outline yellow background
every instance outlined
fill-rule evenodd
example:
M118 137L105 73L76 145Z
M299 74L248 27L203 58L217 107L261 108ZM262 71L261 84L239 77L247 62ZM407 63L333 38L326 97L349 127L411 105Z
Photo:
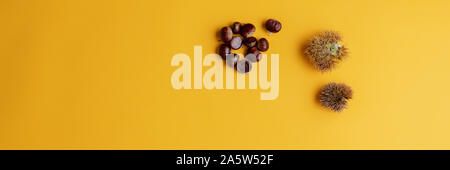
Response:
M226 1L108 0L1 0L0 5L0 149L450 149L450 0L408 0L364 1L356 0L320 1L230 0ZM268 37L270 44L269 53L280 53L280 97L273 101L260 101L259 94L264 90L173 90L169 78L176 67L169 66L172 56L177 53L187 53L193 60L193 45L203 45L203 54L213 53L219 44L215 34L220 28L235 21L255 23L257 37ZM344 41L350 49L350 57L330 73L318 73L301 54L300 46L315 33L330 29L336 30L344 35ZM356 91L348 109L339 114L323 109L314 98L320 88L330 81L345 82ZM279 19L284 26L281 32L270 36L263 30L262 23L269 18Z

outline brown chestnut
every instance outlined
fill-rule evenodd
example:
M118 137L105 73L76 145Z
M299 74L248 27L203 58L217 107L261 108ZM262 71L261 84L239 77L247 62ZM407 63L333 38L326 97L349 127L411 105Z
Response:
M235 34L239 34L241 26L241 23L239 22L234 22L231 26L232 32Z
M227 55L231 53L231 47L230 49L229 45L225 44L223 44L219 46L218 52L219 54L222 58L223 59L225 60Z
M262 38L260 39L259 39L257 43L257 47L259 51L263 52L267 51L269 47L269 44L267 40L268 39Z
M223 42L228 43L231 41L233 34L233 33L230 27L223 27L221 30L221 38Z
M236 50L241 48L242 46L242 38L238 36L233 36L233 37L230 42L230 45L232 49Z
M257 40L256 38L252 36L253 37L249 37L245 38L243 42L244 44L245 45L250 48L250 47L254 47L256 45L257 41Z
M262 55L261 52L256 48L258 47L252 47L248 49L247 54L245 57L248 61L253 62L253 63L256 62L260 61L262 59Z
M232 67L234 67L239 60L240 56L239 55L235 53L230 53L232 54L228 54L226 60L226 64Z
M281 30L282 26L280 22L274 19L270 19L266 21L265 25L266 29L270 32L275 33L279 32Z
M239 73L243 73L245 74L251 71L252 67L252 65L248 60L244 59L241 60L237 62L235 67L236 69Z
M240 29L240 34L245 38L251 36L255 31L255 26L252 24L247 24L243 25Z

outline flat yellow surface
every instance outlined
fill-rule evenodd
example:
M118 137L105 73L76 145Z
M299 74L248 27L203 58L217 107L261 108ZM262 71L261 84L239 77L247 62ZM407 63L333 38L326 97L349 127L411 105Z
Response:
M1 0L0 8L0 149L450 149L450 0L401 0L369 1L351 0L327 1L309 0L293 1L231 0L226 1L192 0ZM178 53L186 53L193 59L193 45L203 45L203 54L214 53L219 43L216 37L218 29L235 21L255 23L257 37L268 37L270 44L269 54L280 53L280 91L278 99L271 101L259 101L260 90L174 90L170 82L170 76L177 68L170 65L171 57ZM316 32L331 29L343 34L345 43L350 49L350 57L330 73L318 73L301 54L301 45ZM346 83L356 91L348 109L339 114L323 109L314 97L324 84L333 81ZM268 18L275 18L283 22L282 32L268 36L261 24Z

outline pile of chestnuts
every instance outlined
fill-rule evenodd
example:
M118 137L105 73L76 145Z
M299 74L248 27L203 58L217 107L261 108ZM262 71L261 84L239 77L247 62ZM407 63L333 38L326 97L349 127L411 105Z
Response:
M245 24L241 24L240 22L235 22L230 26L223 27L220 31L221 41L224 43L219 46L218 53L226 62L230 66L234 67L239 73L246 73L250 72L252 68L252 64L261 60L262 56L262 52L266 52L269 48L269 41L265 38L257 39L256 37L252 36L256 29L254 25L249 23ZM281 23L274 19L268 19L265 24L266 29L271 33L278 33L281 29ZM247 50L245 58L240 60L238 54L232 52L232 50L237 50L243 47L241 46L246 46Z

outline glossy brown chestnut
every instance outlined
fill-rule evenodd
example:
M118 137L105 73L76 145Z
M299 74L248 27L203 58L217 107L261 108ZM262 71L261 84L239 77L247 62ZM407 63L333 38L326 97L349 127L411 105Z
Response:
M248 54L244 57L251 62L257 62L261 60L262 59L262 55L260 51L256 48L258 47L252 47L248 49L247 53Z
M233 33L230 27L223 27L221 30L221 38L223 42L228 43L231 41L233 34Z
M242 46L242 38L238 36L233 36L232 40L230 41L230 45L232 49L236 50L241 48Z
M239 22L234 22L231 26L232 32L235 34L239 34L241 26L241 23Z
M238 72L241 73L245 73L243 74L250 72L252 68L252 65L248 60L244 59L239 61L238 61L235 67Z
M226 64L232 67L234 67L239 60L239 56L240 57L238 54L234 53L230 54L228 54L226 60Z
M240 29L241 29L240 31L241 35L245 38L251 36L255 31L255 26L252 24L247 24L243 25Z
M269 47L269 44L267 40L268 39L262 38L260 39L259 39L257 43L257 47L259 51L263 52L267 51Z
M252 36L253 37L249 37L245 38L243 42L244 44L245 45L250 48L250 47L254 47L256 45L257 41L257 40L256 38Z
M225 60L227 55L231 53L231 47L230 49L229 45L225 44L223 44L219 46L218 52L219 54L222 58L223 59Z
M273 33L276 33L280 31L282 27L281 23L277 20L273 19L270 19L266 21L265 26L267 30Z

